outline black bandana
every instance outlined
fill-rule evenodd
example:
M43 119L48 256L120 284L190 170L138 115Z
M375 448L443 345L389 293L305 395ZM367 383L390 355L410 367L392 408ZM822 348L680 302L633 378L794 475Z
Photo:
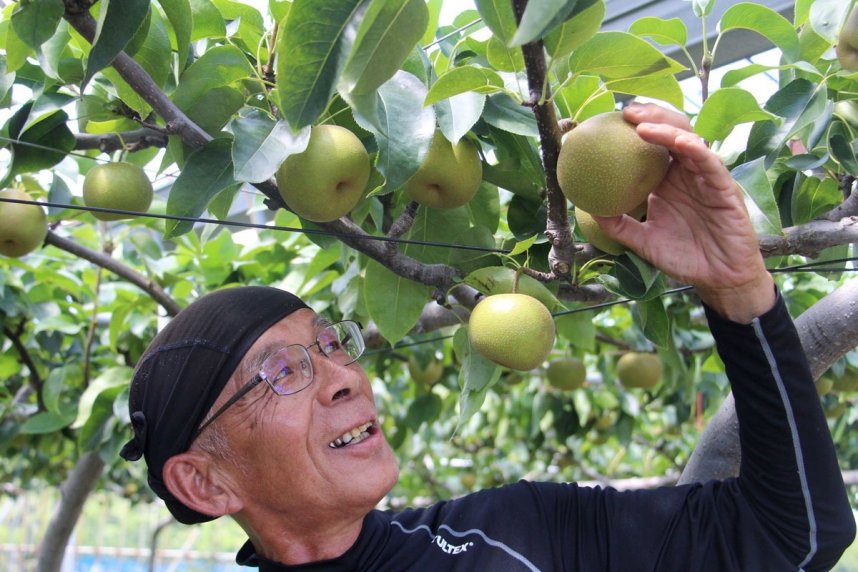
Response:
M210 521L213 517L199 513L183 505L169 492L162 479L163 466L170 457L188 450L192 436L214 403L246 352L267 329L294 311L308 306L291 293L269 287L250 286L224 289L205 295L182 311L156 336L138 363L131 382L129 405L134 436L119 453L124 459L134 461L144 456L148 467L148 482L155 493L164 500L171 513L182 523L189 524Z

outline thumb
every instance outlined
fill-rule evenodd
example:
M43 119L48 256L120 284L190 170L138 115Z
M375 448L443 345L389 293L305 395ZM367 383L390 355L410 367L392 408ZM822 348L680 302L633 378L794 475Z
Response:
M635 242L635 237L640 235L642 223L630 216L625 214L617 216L608 217L592 215L594 220L598 223L605 235L614 240L621 243L626 246L632 248Z

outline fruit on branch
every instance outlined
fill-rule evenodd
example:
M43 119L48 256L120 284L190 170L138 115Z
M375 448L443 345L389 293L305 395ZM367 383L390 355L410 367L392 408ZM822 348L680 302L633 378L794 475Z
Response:
M839 32L837 44L835 50L837 58L840 64L844 69L852 71L858 71L858 5L855 5L848 14L844 23Z
M629 212L645 201L650 192L663 180L668 168L670 159L667 148L644 141L637 133L635 126L624 119L621 111L603 113L586 119L564 137L558 159L557 174L558 182L564 195L577 207L593 215L604 216L617 216Z
M626 251L626 247L620 243L608 237L604 232L596 220L588 213L576 206L574 209L574 215L576 222L576 227L587 241L595 247L606 253L619 256ZM646 201L627 214L641 221L646 215L647 206Z
M819 378L816 382L816 387L817 395L821 397L831 392L833 388L833 381L829 376Z
M347 214L355 207L362 197L370 175L371 166L368 153L360 139L348 129L335 125L319 125L312 128L307 148L303 152L290 155L279 167L275 176L281 197L297 215L314 222L330 222Z
M519 292L487 296L476 305L470 316L468 326L469 337L472 348L482 356L498 364L515 370L526 371L541 365L552 349L555 341L555 327L552 315L546 306L535 298Z
M656 354L643 352L627 352L618 359L616 366L616 375L623 386L627 388L637 388L650 389L654 387L661 381L662 373L662 366L660 358Z
M0 254L10 257L20 257L32 251L42 245L48 230L46 214L40 205L0 201ZM26 191L15 188L0 190L0 199L10 199L32 201L32 197Z
M581 360L573 357L564 357L551 360L546 369L546 378L549 385L555 388L563 390L574 390L582 387L586 379L586 368Z
M439 380L443 373L443 362L433 357L429 357L426 361L419 359L416 355L409 356L408 366L410 377L417 383L423 385L430 386Z
M99 164L91 168L86 174L83 184L83 201L86 206L109 209L115 209L140 212L148 211L154 194L151 182L141 167L127 162L113 162ZM93 216L102 221L112 221L133 218L131 214L96 211L92 211Z
M453 145L440 130L436 130L426 157L417 172L405 183L403 187L408 196L422 205L433 208L455 208L463 205L471 200L479 188L482 178L482 164L477 146L470 140L463 138Z

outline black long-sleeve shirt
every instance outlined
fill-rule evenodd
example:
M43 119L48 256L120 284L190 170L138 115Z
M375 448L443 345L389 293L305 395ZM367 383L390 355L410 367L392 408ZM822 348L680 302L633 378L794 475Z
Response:
M238 554L237 562L270 571L506 571L741 571L830 570L855 536L855 526L829 431L796 330L780 296L775 307L748 326L731 322L706 309L709 322L733 389L740 426L741 464L739 477L699 484L627 492L565 484L522 482L399 513L373 511L367 515L358 541L338 559L289 567L258 557L249 541Z

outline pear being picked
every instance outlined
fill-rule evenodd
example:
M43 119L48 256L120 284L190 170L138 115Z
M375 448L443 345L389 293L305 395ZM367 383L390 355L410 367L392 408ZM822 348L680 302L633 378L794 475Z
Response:
M557 175L559 185L563 193L575 206L592 215L603 216L617 216L628 213L644 202L665 176L670 162L669 153L665 147L647 142L638 135L634 124L626 121L619 110L592 116L575 127L564 138L558 158Z

